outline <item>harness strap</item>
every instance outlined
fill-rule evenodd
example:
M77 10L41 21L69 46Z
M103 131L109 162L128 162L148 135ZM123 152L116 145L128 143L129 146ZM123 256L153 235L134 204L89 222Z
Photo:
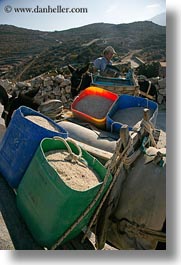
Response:
M149 79L148 83L149 81L148 91L147 89L147 94L149 94L151 86L151 81Z
M140 90L139 89L139 94L140 94L152 100L154 100L154 97Z
M147 91L148 92L144 92L140 90L139 91L140 94L152 100L154 99L154 97L150 95L149 94L151 87L151 82L149 79L148 83L149 81L149 85Z
M153 230L146 227L142 225L142 226L134 222L132 222L124 218L125 219L119 220L121 221L116 220L118 231L121 233L125 233L130 237L134 237L148 239L148 240L151 238L158 241L165 243L166 241L166 235L164 232L160 231Z

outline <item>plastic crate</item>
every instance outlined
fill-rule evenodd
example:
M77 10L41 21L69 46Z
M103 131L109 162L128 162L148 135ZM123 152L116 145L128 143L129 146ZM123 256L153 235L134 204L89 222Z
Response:
M23 106L15 111L3 138L0 143L0 172L12 188L17 188L37 148L41 140L46 137L61 136L59 137L68 138L68 132L49 118L30 108ZM24 118L28 115L33 115L42 117L49 121L59 132L49 130L34 123L26 118Z
M75 117L80 118L78 119L84 120L93 124L97 127L103 129L105 128L106 124L106 116L110 108L115 101L118 97L118 95L107 90L97 87L88 87L79 94L75 99L71 106L71 109Z
M150 120L155 126L158 112L158 104L155 102L142 97L133 96L129 95L120 95L118 99L116 100L114 104L110 109L106 117L106 129L114 133L120 133L120 128L124 125L122 124L127 124L130 131L131 130L132 130L134 125L139 121L135 120L135 123L131 124L131 118L133 118L134 117L130 117L130 124L129 121L128 117L127 119L127 123L123 122L121 122L121 114L118 122L115 118L114 120L115 115L119 113L119 111L129 111L130 107L131 108L130 115L132 110L134 115L134 107L136 113L136 108L140 108L141 111L143 107L144 108L148 108L152 113ZM144 117L142 116L141 116L140 120Z

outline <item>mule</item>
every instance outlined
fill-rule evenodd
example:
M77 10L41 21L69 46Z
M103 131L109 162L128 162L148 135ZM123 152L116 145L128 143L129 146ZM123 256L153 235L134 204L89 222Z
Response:
M0 85L0 101L1 103L4 107L4 109L1 116L5 121L5 124L7 128L8 126L12 115L14 111L23 105L31 108L35 110L38 110L38 108L40 105L40 103L36 102L34 99L40 88L37 88L24 93L19 93L17 96L16 92L13 92L13 93L10 97L7 93L4 87Z
M160 130L160 135L157 143L158 147L151 147L145 148L145 152L140 154L129 169L123 167L118 176L114 184L99 213L94 231L96 235L98 249L103 249L105 242L106 242L118 249L127 250L133 249L138 250L166 249L166 149L165 144L167 134ZM162 158L164 160L160 160L161 154L165 154Z
M74 69L76 68L72 67L74 66L68 65L68 67L70 71L72 76L71 77L71 93L73 98L77 96L80 92L81 91L90 86L90 85L92 81L92 77L91 73L88 72L89 67L90 63L87 64L87 65L81 68Z
M157 90L155 85L149 81L144 79L140 79L138 78L139 89L140 91L140 96L147 97L151 99L156 101L157 103L158 95Z

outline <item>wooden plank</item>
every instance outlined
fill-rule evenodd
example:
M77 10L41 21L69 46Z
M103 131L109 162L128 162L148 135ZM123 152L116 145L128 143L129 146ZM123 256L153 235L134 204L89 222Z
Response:
M134 86L125 86L127 85L121 86L107 86L100 84L102 85L97 84L99 85L95 84L92 84L93 86L102 88L112 92L114 92L118 94L126 94L128 93L133 95L138 94L137 92L137 88Z
M108 152L94 147L78 141L74 139L69 137L71 139L74 141L84 149L91 154L97 158L103 160L107 161L108 160L112 157L113 153Z

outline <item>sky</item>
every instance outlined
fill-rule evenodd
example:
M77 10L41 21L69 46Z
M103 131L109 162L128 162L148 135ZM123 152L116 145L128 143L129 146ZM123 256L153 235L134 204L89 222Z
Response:
M117 24L128 23L147 20L161 13L166 12L166 0L25 0L0 0L0 24L14 25L20 27L45 31L50 31L61 30L78 27L89 24L100 22ZM46 8L49 13L46 13ZM24 13L22 8L24 8Z

